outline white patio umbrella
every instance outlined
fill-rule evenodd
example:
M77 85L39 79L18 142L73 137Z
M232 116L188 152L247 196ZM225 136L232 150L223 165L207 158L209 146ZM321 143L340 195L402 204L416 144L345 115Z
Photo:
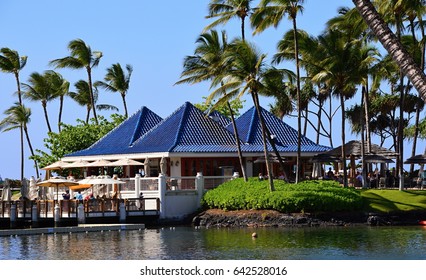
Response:
M49 165L42 168L40 169L45 170L53 170L60 169L67 165L68 165L73 162L58 161L56 162L55 162Z
M95 161L87 164L86 167L102 167L107 166L112 162L107 160L101 159L99 159Z
M92 192L93 194L95 184L96 185L107 185L122 184L126 183L126 182L116 179L111 178L110 176L104 175L103 176L99 176L95 177L96 176L89 177L79 181L78 183L82 185L91 185L92 187Z
M63 166L62 168L66 169L71 168L76 168L85 167L90 163L87 161L83 160L79 160L74 162L73 162Z
M139 165L144 165L144 164L138 161L126 158L122 159L120 159L110 163L104 166L122 166Z

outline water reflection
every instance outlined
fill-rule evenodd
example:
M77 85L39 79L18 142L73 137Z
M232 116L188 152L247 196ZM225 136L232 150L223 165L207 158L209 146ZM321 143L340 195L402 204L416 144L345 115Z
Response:
M426 259L426 229L422 227L380 227L374 228L362 226L358 227L306 228L210 229L196 229L189 227L150 229L138 231L116 231L45 235L0 237L0 259L9 259L84 260L88 259L103 260L135 260L144 259L148 260L173 259L187 260L192 259L202 260L209 259L284 259L295 260L310 259L314 260L361 259L395 260L410 259ZM251 235L253 231L257 232L258 238L253 239Z

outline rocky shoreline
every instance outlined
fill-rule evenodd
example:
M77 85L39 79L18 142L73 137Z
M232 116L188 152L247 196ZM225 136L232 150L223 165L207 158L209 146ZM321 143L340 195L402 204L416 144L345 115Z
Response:
M308 213L282 213L272 210L249 210L227 211L216 209L210 209L196 215L192 220L192 225L198 227L205 227L209 228L214 227L309 227L332 226L352 226L357 225L380 226L411 225L418 225L420 221L426 221L426 212L411 212L407 213L403 212L384 214L355 212L351 213L318 213L314 214Z

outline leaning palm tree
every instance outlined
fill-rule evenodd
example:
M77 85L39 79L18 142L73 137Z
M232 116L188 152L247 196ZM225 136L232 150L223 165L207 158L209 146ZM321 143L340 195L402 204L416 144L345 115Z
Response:
M261 125L264 153L269 182L270 190L275 191L272 171L270 168L266 135L267 128L262 113L258 96L263 90L265 86L262 79L266 69L265 61L266 55L262 54L252 45L241 39L235 39L230 45L225 54L226 60L231 61L231 68L221 80L224 83L211 94L212 95L225 92L227 93L217 101L226 100L235 96L240 97L248 92L251 96Z
M367 24L379 40L383 46L389 53L397 64L412 83L422 97L422 99L426 101L426 77L420 67L416 64L411 56L404 48L398 39L383 20L382 18L370 1L366 0L352 0L356 7Z
M191 84L211 80L212 82L212 87L214 87L214 81L220 81L221 77L225 75L229 69L230 64L224 61L224 54L228 46L226 32L222 30L221 37L216 30L213 30L209 33L201 34L197 40L197 46L193 56L186 56L184 63L184 69L181 75L181 80L175 84L189 83ZM226 104L229 111L233 127L239 160L242 173L244 180L248 180L245 170L241 149L240 141L233 111L229 101L226 99ZM214 98L214 96L209 96L206 101L206 103L210 103ZM219 94L227 94L225 92ZM214 109L215 105L211 108Z
M6 110L4 113L6 116L0 123L0 131L6 132L14 129L19 128L21 132L24 130L26 138L32 157L34 157L34 151L30 139L27 126L30 121L31 109L24 106L16 102L15 105ZM21 163L21 183L24 179L24 136L22 132L20 135ZM38 170L38 166L37 161L34 160L35 167L37 176L39 175Z
M294 38L294 54L296 66L296 93L297 97L298 129L297 158L296 181L297 184L300 180L301 162L301 108L301 99L300 72L299 57L297 23L297 15L303 11L303 0L262 0L256 10L251 17L251 23L255 28L254 34L264 31L267 27L272 26L277 27L285 15L288 15L292 21Z
M92 69L98 65L102 56L102 52L98 51L92 51L90 47L81 39L77 39L72 41L68 44L68 48L71 54L72 55L63 58L57 59L50 61L50 65L52 65L57 68L86 69L88 77L88 81L90 97L91 107L96 124L98 124L93 88L92 79Z
M27 56L19 56L18 52L14 50L12 50L8 48L1 48L0 51L0 71L7 73L12 73L14 74L17 86L17 91L19 104L22 104L22 98L20 85L19 72L25 67L27 60Z
M125 113L125 118L129 117L128 116L128 112L126 102L126 98L127 92L129 89L131 75L133 71L132 65L126 64L127 74L124 73L123 69L119 63L115 63L111 67L107 69L107 73L104 78L105 81L98 81L94 83L94 86L103 88L108 91L113 92L117 92L121 95Z
M90 94L90 87L86 80L78 80L74 85L77 91L75 92L69 92L69 96L81 106L85 106L86 108L86 124L90 123L89 122L90 117L90 113L92 109L92 106ZM95 87L94 95L94 99L96 108L99 110L109 110L118 111L118 108L114 106L105 104L102 104L96 105L98 97L97 89Z
M212 0L209 5L208 9L210 14L205 18L219 18L204 28L204 32L213 28L221 24L226 24L230 19L237 18L241 20L241 31L242 39L245 40L245 20L253 9L251 6L251 2L254 0Z
M45 74L41 74L37 72L33 72L30 76L28 80L29 83L22 83L24 88L23 97L31 101L41 102L42 107L44 112L44 115L48 130L48 132L52 132L51 126L49 120L47 109L47 103L55 98L51 85Z

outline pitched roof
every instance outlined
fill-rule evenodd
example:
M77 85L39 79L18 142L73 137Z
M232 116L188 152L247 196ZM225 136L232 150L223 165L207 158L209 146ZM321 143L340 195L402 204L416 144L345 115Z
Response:
M249 144L243 146L242 149L247 152L263 151L263 145L261 124L255 107L252 107L237 119L236 122L240 139L243 143ZM297 152L297 143L298 135L297 131L277 117L265 109L261 108L261 112L266 124L266 125L270 132L274 137L277 150L281 152ZM315 143L303 135L301 141L301 152L322 152L327 151L331 148L325 146L319 145ZM227 129L232 132L233 132L232 124L228 124ZM268 143L268 150L273 148Z
M137 141L128 150L129 153L171 152L226 152L235 151L235 141L232 134L225 128L217 122L206 116L202 111L198 109L190 103L186 102L172 114L147 133Z
M156 125L163 119L144 106L134 114L91 146L89 148L72 153L66 156L83 156L96 155L117 154L126 153L126 149L131 146L134 142Z

